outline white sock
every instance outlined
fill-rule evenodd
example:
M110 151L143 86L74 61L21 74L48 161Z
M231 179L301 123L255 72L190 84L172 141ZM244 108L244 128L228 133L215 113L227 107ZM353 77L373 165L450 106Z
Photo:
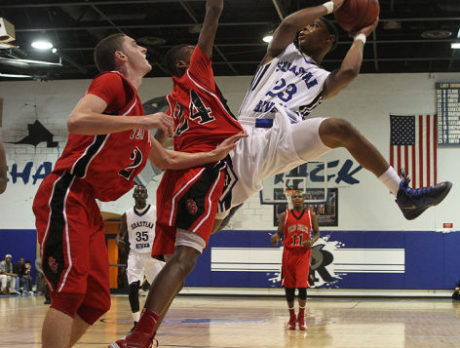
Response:
M399 185L401 181L401 179L393 167L390 166L378 179L387 187L394 196L396 196L399 189Z
M140 312L138 311L139 312L132 313L133 321L138 322L139 322L140 318Z

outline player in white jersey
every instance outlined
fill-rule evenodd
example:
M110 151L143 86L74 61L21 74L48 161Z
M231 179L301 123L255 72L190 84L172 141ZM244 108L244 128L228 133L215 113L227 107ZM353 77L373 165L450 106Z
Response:
M414 219L429 207L438 204L449 192L452 183L446 182L429 187L415 190L407 186L410 180L403 175L402 179L372 144L355 128L347 120L332 118L318 118L304 119L314 107L324 99L332 97L349 84L358 75L363 59L363 48L367 37L376 28L378 21L349 35L354 35L354 41L342 62L340 68L331 73L323 69L320 65L324 57L335 44L337 32L334 26L323 17L339 8L344 0L333 0L322 5L302 9L286 17L274 32L273 38L252 82L239 111L239 120L249 137L239 141L235 150L231 154L233 168L229 168L227 184L222 196L215 226L215 230L232 207L239 206L254 193L262 189L262 180L266 177L285 172L301 164L314 160L334 148L345 147L361 166L371 171L396 197L396 201L407 219Z
M150 256L155 236L156 206L145 203L148 196L147 189L141 185L137 185L134 190L133 197L135 200L135 206L129 209L123 214L119 232L117 236L118 245L122 252L126 252L125 243L125 239L128 235L129 245L129 251L127 273L129 288L129 298L134 324L133 330L137 324L140 316L139 305L139 288L145 276L150 285L165 263Z

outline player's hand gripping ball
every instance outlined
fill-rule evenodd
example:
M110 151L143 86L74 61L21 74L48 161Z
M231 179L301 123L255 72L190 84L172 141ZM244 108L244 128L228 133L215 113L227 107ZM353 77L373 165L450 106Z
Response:
M346 32L355 32L364 27L371 25L377 18L379 16L380 8L378 0L345 0L342 6L336 11L334 13L337 22Z

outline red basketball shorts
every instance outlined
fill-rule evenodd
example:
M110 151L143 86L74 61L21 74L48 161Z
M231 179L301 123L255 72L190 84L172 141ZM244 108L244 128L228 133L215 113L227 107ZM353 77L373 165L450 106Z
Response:
M305 288L310 287L308 280L309 271L310 265L311 249L309 248L307 249L302 247L290 248L285 247L283 252L282 265L282 279L281 286L288 288Z
M177 171L166 171L163 176L157 191L157 212L156 233L154 245L152 251L153 256L164 254L172 254L174 251L176 236L176 229L178 228L194 233L199 236L207 243L211 234L217 210L218 201L222 193L225 177L225 165L222 161L214 166L195 168Z
M60 175L52 173L41 184L34 199L33 208L36 218L36 224L38 240L42 247L42 265L45 277L51 290L52 304L51 306L73 317L77 313L86 321L91 324L101 315L110 308L109 266L104 233L104 224L91 187L82 180L67 173Z

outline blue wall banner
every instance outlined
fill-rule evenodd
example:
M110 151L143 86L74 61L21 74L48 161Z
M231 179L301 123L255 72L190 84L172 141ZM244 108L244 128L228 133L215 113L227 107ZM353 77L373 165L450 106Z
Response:
M460 232L454 232L446 234L432 231L322 231L321 238L312 249L312 269L316 280L314 287L354 289L452 289L460 279ZM209 246L199 258L195 269L186 280L186 286L195 287L280 287L280 276L282 248L271 246L269 234L275 232L259 231L221 231L211 237Z

